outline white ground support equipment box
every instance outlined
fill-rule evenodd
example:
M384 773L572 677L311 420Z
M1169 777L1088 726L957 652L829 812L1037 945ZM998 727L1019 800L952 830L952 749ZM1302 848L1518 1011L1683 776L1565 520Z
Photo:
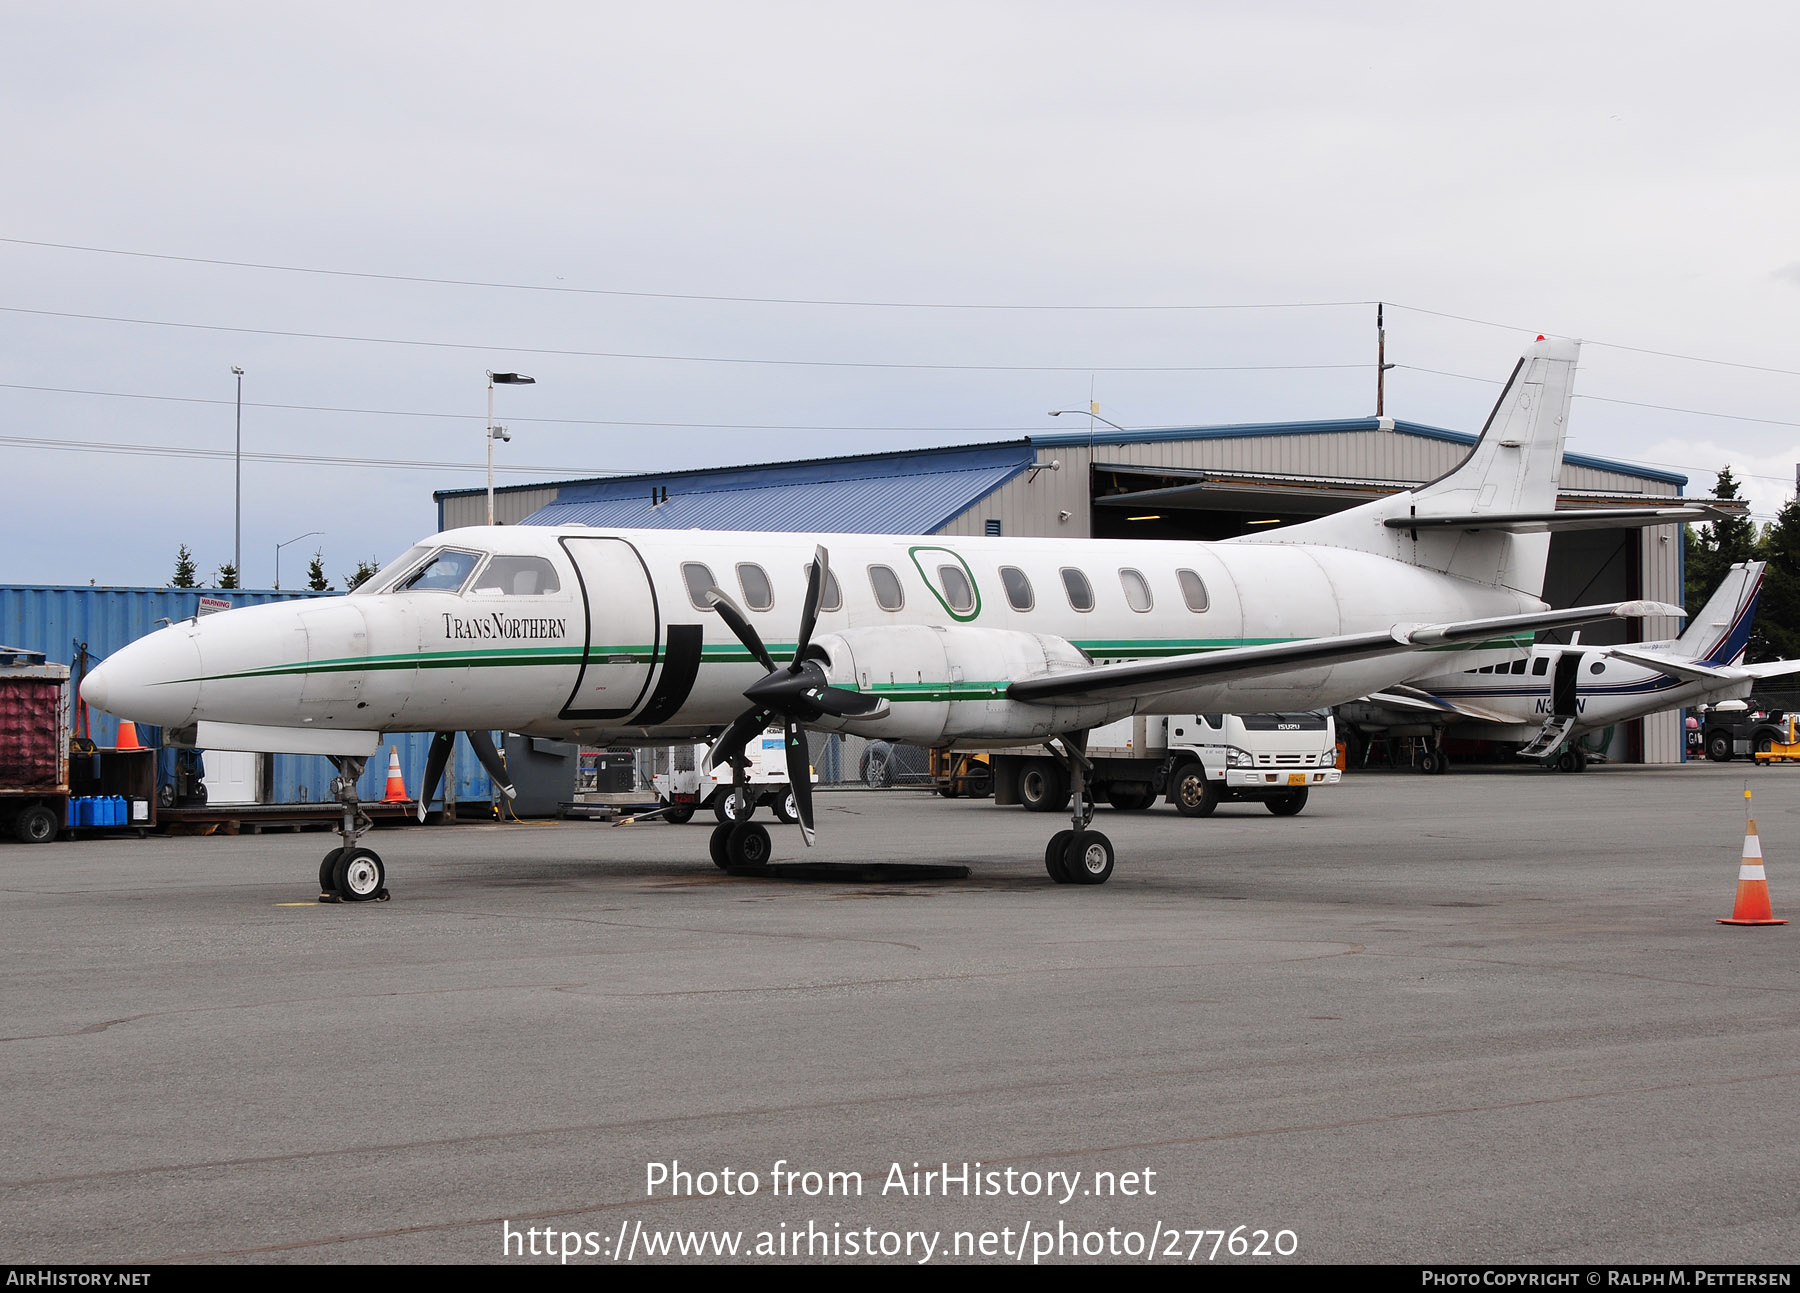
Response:
M750 809L741 820L737 815L731 768L724 764L709 774L699 771L710 746L703 744L668 748L668 766L653 772L652 779L664 820L678 824L688 822L699 808L711 806L720 823L747 820L759 806L768 806L781 821L791 824L798 821L798 812L793 800L786 763L784 733L780 727L769 729L745 747L749 770L746 788Z
M1092 797L1123 811L1149 808L1161 794L1185 816L1209 816L1220 802L1263 802L1274 815L1294 815L1303 809L1311 790L1340 783L1335 726L1328 710L1277 714L1138 716L1093 730L1086 751L1095 768L1089 777ZM1019 804L1032 811L1060 811L1069 804L1070 782L1061 757L1042 746L1022 751L996 751L993 755L996 803Z

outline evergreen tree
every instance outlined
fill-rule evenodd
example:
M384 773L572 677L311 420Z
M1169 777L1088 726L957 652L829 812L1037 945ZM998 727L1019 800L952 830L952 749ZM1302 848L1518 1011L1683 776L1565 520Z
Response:
M1757 555L1768 562L1746 659L1753 663L1800 656L1800 502L1789 498L1773 525L1765 532Z
M1733 564L1755 559L1758 545L1756 527L1746 511L1699 527L1684 527L1685 603L1691 610L1703 605ZM1714 494L1718 499L1737 500L1742 498L1740 484L1727 464L1718 474Z
M171 583L173 587L187 589L196 587L197 570L188 546L182 543L179 548L174 574Z
M352 591L379 571L379 566L372 561L359 561L356 571L352 575L345 577L346 591Z
M316 550L308 568L308 588L313 591L326 591L330 589L330 584L323 570L322 555L322 549Z
M219 567L216 573L216 587L220 589L235 589L239 587L237 568L230 563L225 563Z

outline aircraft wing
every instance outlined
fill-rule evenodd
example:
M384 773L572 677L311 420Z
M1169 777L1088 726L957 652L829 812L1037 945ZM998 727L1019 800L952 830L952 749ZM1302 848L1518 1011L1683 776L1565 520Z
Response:
M1439 646L1479 643L1490 639L1607 619L1685 614L1679 608L1642 600L1432 625L1395 624L1387 630L1226 649L1164 658L1079 668L1011 683L1006 692L1009 699L1030 702L1057 700L1101 700L1152 696L1203 684L1272 676Z
M1555 510L1542 512L1488 513L1431 516L1408 515L1387 518L1382 524L1391 529L1456 529L1466 531L1502 531L1512 533L1536 533L1593 529L1638 528L1678 522L1700 522L1716 520L1726 514L1701 504L1671 507L1633 507Z
M1452 701L1419 688L1401 685L1389 688L1363 698L1368 702L1403 711L1469 719L1483 722L1515 724L1517 719L1461 701Z

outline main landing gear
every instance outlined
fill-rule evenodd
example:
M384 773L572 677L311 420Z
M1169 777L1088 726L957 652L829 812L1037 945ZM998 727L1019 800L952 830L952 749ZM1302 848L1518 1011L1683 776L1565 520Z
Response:
M1104 884L1112 873L1115 861L1114 847L1106 835L1090 828L1095 806L1088 793L1087 781L1092 765L1085 755L1087 732L1064 735L1058 741L1066 760L1071 799L1071 829L1056 832L1045 849L1045 870L1056 884Z
M328 852L320 863L320 902L356 902L387 899L391 896L385 887L385 867L379 855L370 849L360 847L357 841L373 827L373 822L362 810L355 790L368 760L361 756L331 756L339 774L331 783L331 790L342 806L341 846Z

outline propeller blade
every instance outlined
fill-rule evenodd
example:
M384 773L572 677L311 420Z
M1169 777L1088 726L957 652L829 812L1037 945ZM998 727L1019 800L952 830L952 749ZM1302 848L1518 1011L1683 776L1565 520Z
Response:
M464 733L476 756L507 800L515 799L517 795L506 768L487 731L475 730Z
M754 628L729 596L715 586L707 590L705 596L719 616L732 630L737 637L764 666L772 672L777 666Z
M740 714L721 735L710 750L705 761L705 766L708 771L719 766L724 762L733 762L742 758L746 744L764 730L771 716L768 710L758 707Z
M784 722L786 766L799 821L807 847L813 846L815 833L814 828L810 758L804 730L796 720L788 716Z
M425 821L428 803L435 797L455 739L455 732L437 732L434 737L428 753L424 776L417 804L417 818L421 824Z
M797 638L794 660L797 664L810 642L824 594L829 568L828 552L823 545L817 545L814 560L808 567L808 586Z

